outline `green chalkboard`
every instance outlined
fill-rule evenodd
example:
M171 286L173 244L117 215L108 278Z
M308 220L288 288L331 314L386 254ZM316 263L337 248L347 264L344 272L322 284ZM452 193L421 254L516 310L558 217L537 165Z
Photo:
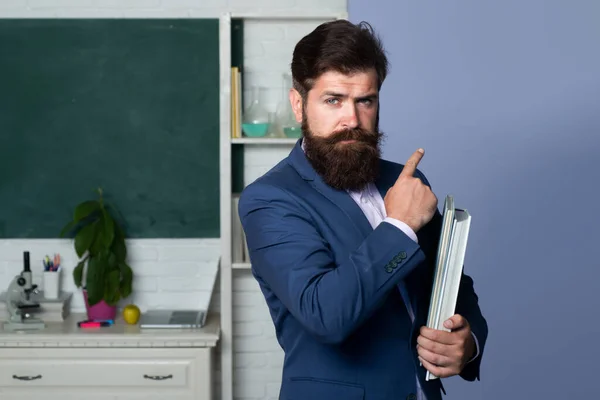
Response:
M71 217L74 206L84 200L95 198L94 188L100 187L124 216L128 237L149 238L219 237L219 19L174 19L26 20L0 20L0 238L55 238Z

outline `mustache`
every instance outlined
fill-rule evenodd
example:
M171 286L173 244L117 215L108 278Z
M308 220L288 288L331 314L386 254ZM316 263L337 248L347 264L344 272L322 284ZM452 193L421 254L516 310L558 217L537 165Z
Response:
M375 131L371 131L360 128L352 128L338 131L325 138L319 138L323 144L332 146L343 141L355 140L356 141L365 143L373 146L377 145L379 141L382 136L382 133Z

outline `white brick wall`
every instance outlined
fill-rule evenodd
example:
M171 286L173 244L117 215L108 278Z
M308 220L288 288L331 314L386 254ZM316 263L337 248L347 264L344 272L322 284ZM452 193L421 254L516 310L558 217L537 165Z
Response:
M212 287L218 267L219 239L185 239L179 240L157 239L136 239L128 241L129 262L134 272L133 295L122 301L121 306L128 303L137 303L144 312L149 308L163 308L187 306L192 307L208 307ZM75 292L72 302L72 312L85 312L84 300L73 282L72 271L77 262L77 256L74 251L72 241L55 239L45 240L31 240L11 239L0 241L0 291L5 291L11 279L23 269L23 252L29 250L34 281L43 289L41 278L42 260L45 255L61 254L63 269L61 276L61 285L64 290Z
M265 10L285 12L291 15L329 12L342 13L347 11L346 0L98 0L0 0L0 18L194 18L217 17L224 11L257 13ZM198 240L156 240L129 240L132 267L135 275L134 294L126 302L136 302L143 310L152 307L202 306L209 301L210 286L216 272L219 249L218 239ZM238 399L253 399L258 400L277 399L283 358L275 337L270 317L257 284L249 271L234 271L234 396ZM282 95L282 73L289 70L293 45L321 21L288 21L282 22L254 20L245 24L245 96L252 83L268 87L266 107L273 112ZM76 258L70 241L56 240L0 240L0 291L7 287L9 280L22 269L22 253L26 250L31 252L33 269L38 268L44 255L60 252L64 259L65 270L62 279L67 290L75 290L71 273ZM245 182L250 183L290 152L291 146L279 146L265 147L248 146L245 151ZM210 308L219 308L219 286L217 283ZM84 310L83 298L76 294L73 304L75 310ZM39 273L34 278L40 283ZM221 377L216 373L217 384Z

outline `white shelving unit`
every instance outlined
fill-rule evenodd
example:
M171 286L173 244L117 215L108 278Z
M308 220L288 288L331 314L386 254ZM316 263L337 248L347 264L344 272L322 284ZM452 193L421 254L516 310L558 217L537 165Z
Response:
M233 263L232 264L232 268L235 269L243 270L247 270L251 268L251 264L248 262L235 262Z
M347 13L301 14L295 13L294 15L273 12L269 13L225 13L220 18L220 128L220 223L221 241L220 278L221 356L221 400L233 400L233 323L232 319L233 309L232 292L233 270L250 270L251 266L248 262L232 263L232 212L238 212L232 209L232 173L231 162L232 146L237 145L268 146L279 146L283 145L291 147L296 143L297 139L287 138L231 138L231 121L230 110L231 88L231 23L232 19L276 21L324 21L338 19L347 19Z
M295 144L298 139L296 138L267 138L269 137L261 138L252 138L244 137L242 138L232 138L231 141L232 144L239 144L262 145L271 145L275 144L284 145L291 145Z

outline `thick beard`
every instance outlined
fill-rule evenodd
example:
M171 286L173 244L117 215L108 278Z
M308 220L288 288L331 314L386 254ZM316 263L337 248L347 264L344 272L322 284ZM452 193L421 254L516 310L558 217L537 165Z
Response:
M302 124L303 141L307 158L313 167L327 185L339 190L358 191L363 189L370 183L374 183L379 174L380 154L380 143L383 135L378 128L373 132L359 128L349 129L336 132L325 138L316 136L310 131L306 115L304 112ZM339 143L346 140L356 140L356 143Z

